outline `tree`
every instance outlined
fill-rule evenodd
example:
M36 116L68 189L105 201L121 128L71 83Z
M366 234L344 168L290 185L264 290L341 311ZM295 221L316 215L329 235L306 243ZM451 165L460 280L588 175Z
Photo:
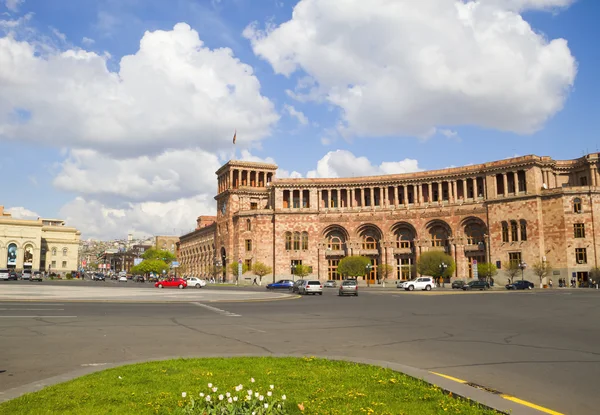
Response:
M378 266L378 277L382 277L383 281L383 285L385 285L385 283L386 279L392 276L394 271L394 267L388 264L385 264L385 263Z
M451 256L441 251L429 251L420 255L417 265L418 274L431 276L438 280L443 277L448 278L453 275L455 268L455 263ZM446 265L445 269L441 267L442 263Z
M484 277L488 282L493 276L497 275L498 271L496 265L492 263L478 263L477 266L478 274L480 277Z
M532 269L534 273L534 274L538 276L540 282L540 286L542 286L542 279L550 274L552 270L552 267L550 263L546 261L538 261L533 265Z
M228 265L228 269L232 274L238 278L242 276L241 275L247 272L248 271L248 267L246 263L242 263L242 271L240 275L239 275L238 274L238 265L240 265L236 262L233 262Z
M311 270L309 266L301 264L297 264L295 267L294 271L294 275L298 276L299 278L303 278L309 275Z
M223 267L219 265L212 265L210 269L210 273L213 277L216 282L218 277L218 276L222 274L223 271Z
M162 274L163 271L169 271L169 265L160 259L146 259L136 266L131 268L130 272L134 274L147 274L149 273Z
M154 248L150 248L144 252L141 256L144 260L161 260L169 264L176 260L176 256L168 250L158 250Z
M591 283L594 284L600 284L600 268L598 267L595 267L591 268L588 274L588 279L592 281Z
M519 263L515 261L510 261L504 263L505 272L509 275L509 282L512 283L514 282L514 278L516 277L520 270L519 265Z
M355 277L364 276L366 273L366 267L371 264L371 260L367 257L361 256L349 256L340 260L338 266L338 273L345 277Z
M255 264L254 262L252 269L253 273L259 277L259 285L262 285L262 277L263 277L268 274L272 273L272 268L261 262L256 262Z

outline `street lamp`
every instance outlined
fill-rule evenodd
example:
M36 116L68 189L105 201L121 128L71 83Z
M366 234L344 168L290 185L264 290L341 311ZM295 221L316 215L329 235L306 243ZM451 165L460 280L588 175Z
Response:
M372 263L371 265L370 263L366 265L367 279L367 286L371 285L370 284L370 272L372 267Z
M293 281L295 282L295 274L296 264L291 264L290 267Z
M526 269L527 265L524 261L521 261L518 266L522 273L522 282L524 278L524 270Z
M443 262L442 262L439 267L440 267L442 283L442 285L445 289L445 283L444 274L447 268L448 268L448 264L446 264Z

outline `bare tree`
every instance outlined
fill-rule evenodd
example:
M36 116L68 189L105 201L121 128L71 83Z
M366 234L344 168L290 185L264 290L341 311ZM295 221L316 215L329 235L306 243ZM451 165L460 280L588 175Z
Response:
M543 278L549 275L552 271L552 267L550 263L546 261L538 261L533 265L532 269L535 275L539 276L540 286L542 285Z
M517 262L513 261L508 261L510 262L505 262L503 265L507 274L509 275L509 282L512 283L514 282L514 278L516 277L520 270L519 265Z

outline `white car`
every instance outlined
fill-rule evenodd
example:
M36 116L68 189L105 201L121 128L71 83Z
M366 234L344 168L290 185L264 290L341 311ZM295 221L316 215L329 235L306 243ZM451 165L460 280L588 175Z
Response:
M414 280L409 280L397 281L396 286L397 288L402 289L406 288L406 284L416 281L416 279L412 279Z
M127 278L126 276L122 276L118 278L118 281L121 282L127 282Z
M202 279L195 277L191 277L186 279L188 286L188 287L192 287L199 288L203 287L206 285L206 281Z
M431 277L421 277L414 280L407 282L404 287L405 290L412 291L416 289L429 291L432 289L436 288L435 280Z

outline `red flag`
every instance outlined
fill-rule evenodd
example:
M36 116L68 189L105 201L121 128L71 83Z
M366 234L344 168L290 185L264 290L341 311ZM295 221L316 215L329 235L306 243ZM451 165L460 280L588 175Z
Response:
M237 143L236 142L237 131L234 132L233 140L233 144Z

